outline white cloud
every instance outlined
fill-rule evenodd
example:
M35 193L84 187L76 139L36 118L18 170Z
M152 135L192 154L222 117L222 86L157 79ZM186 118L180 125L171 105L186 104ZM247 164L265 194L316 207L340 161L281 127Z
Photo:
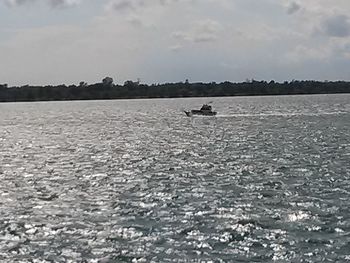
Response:
M184 47L178 44L176 45L171 46L168 48L172 51L176 52L182 49Z
M223 26L218 22L213 20L207 19L208 20L203 20L194 22L193 26L186 30L180 31L176 31L172 33L172 37L176 39L184 41L201 42L209 42L217 40L219 36L219 33L223 30Z

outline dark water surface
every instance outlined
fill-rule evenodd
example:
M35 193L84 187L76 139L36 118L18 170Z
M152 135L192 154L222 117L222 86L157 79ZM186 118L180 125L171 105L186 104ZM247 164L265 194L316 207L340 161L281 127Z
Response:
M323 95L318 96L242 97L229 98L64 102L19 103L0 104L0 262L231 262L350 262L350 95ZM213 106L220 114L216 117L186 117L182 110L196 108L208 100L214 100Z

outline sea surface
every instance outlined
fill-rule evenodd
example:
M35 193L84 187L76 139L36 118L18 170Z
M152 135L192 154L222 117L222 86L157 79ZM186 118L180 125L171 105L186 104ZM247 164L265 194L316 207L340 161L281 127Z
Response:
M55 102L19 103L0 103L0 262L8 263L23 262L65 262L98 263L123 262L350 262L350 95L310 95L306 96L246 97ZM195 109L211 100L213 108L219 112L217 117L186 117L182 110Z

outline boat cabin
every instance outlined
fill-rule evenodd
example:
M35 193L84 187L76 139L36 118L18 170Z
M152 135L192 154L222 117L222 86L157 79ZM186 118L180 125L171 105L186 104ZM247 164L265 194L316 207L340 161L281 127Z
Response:
M212 107L210 105L206 104L204 104L201 108L200 110L203 111L211 111L212 109Z

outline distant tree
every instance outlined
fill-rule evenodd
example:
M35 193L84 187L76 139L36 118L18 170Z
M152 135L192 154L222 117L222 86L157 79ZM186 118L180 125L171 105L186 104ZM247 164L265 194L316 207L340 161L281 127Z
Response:
M128 80L124 82L124 87L130 88L134 88L138 86L139 84L139 82L135 82L131 80Z
M109 77L105 77L102 81L103 86L109 87L113 86L113 82L114 82L113 78Z
M87 87L88 85L89 84L83 81L82 80L79 84L79 87Z

